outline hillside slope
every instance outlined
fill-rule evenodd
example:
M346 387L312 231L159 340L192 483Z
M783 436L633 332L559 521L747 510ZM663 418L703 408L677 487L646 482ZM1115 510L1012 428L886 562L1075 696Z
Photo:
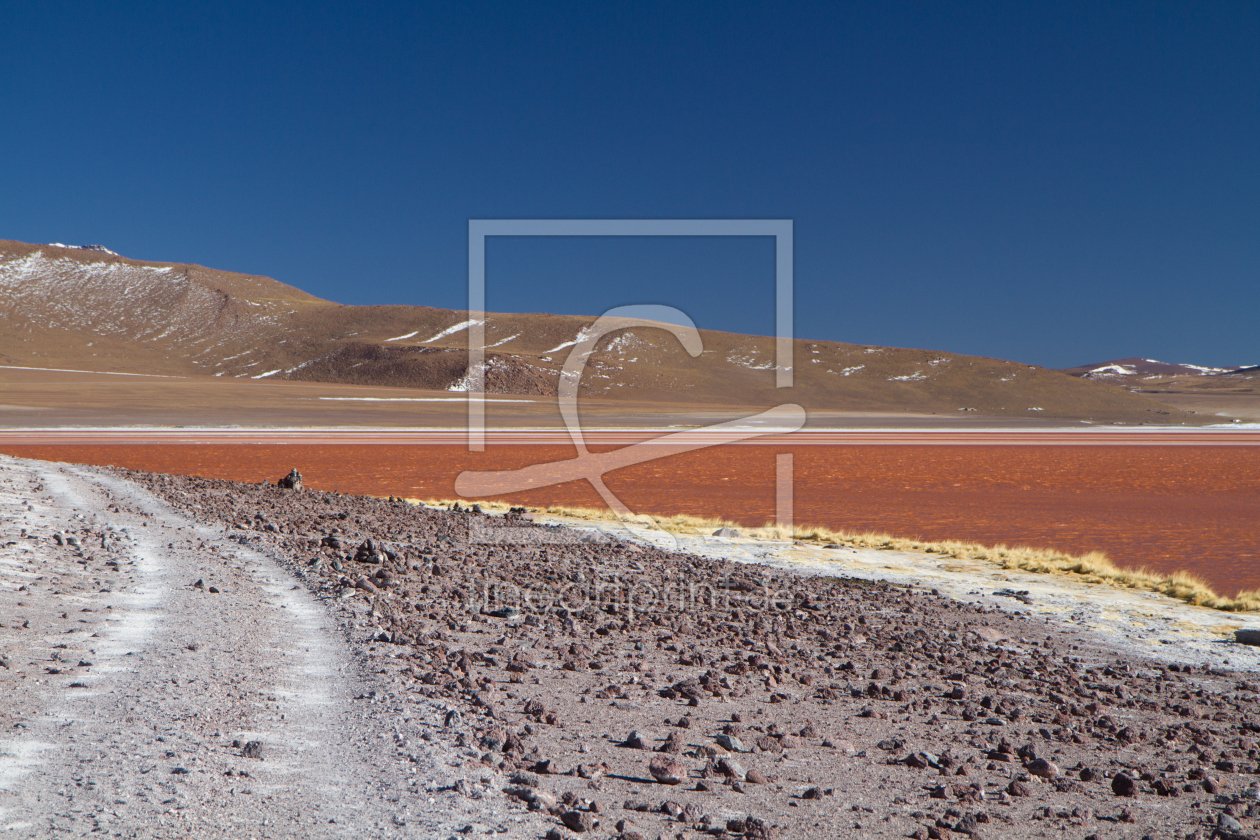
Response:
M187 265L130 260L110 252L0 241L0 364L46 368L383 385L451 391L467 389L468 318L465 312L410 306L345 306L321 299L271 279ZM769 405L792 401L811 409L948 414L962 411L994 416L1064 418L1109 422L1199 423L1207 420L1125 391L1058 372L1007 361L941 352L805 340L795 341L795 387L785 392L774 387L774 339L702 330L703 354L693 360L665 330L634 327L603 339L582 382L584 394L599 398L735 405ZM554 395L564 358L594 318L541 314L488 314L485 323L488 392L507 394Z

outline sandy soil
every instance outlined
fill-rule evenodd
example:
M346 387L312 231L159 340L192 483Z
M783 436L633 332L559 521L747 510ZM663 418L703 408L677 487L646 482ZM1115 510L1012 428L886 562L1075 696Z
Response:
M489 767L467 775L442 703L396 695L349 641L363 638L351 611L331 609L300 583L300 574L266 546L212 525L195 523L133 483L98 471L0 457L0 831L4 836L231 837L439 837L488 834L538 835L527 813L505 809L499 780Z
M1201 414L1221 417L1223 422L1234 419L1249 423L1260 422L1260 391L1249 393L1217 393L1186 390L1188 391L1156 391L1143 394L1163 403L1185 411L1191 411Z
M37 370L0 366L0 428L25 429L68 427L185 426L356 427L465 429L468 416L465 394L404 388L265 380L255 381L204 377L152 376ZM1081 421L1039 416L990 416L971 412L849 411L810 410L807 428L976 429L999 428L1076 428ZM669 403L582 398L580 407L583 424L589 428L620 428L705 426L750 416L767 406ZM494 428L563 428L555 399L496 395L486 402L487 423Z
M1228 642L1215 657L1210 640L1154 659L1116 635L1029 614L1040 593L990 590L960 601L920 588L840 574L804 574L620 540L615 535L317 492L138 474L134 477L197 519L233 525L305 564L313 591L353 605L371 625L366 648L399 698L459 704L482 767L509 776L505 793L553 821L552 836L687 837L1153 837L1251 836L1260 811L1257 691L1249 650Z

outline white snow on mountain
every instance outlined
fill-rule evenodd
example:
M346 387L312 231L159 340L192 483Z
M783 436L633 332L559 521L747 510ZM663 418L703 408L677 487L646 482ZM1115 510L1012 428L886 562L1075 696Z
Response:
M471 326L486 323L482 320L474 319L470 319L453 326L427 339L423 343L429 343L453 334Z

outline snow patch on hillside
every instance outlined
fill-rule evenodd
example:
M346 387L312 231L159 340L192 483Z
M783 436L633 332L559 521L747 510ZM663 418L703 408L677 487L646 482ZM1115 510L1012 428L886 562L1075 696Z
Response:
M116 256L120 256L118 253L111 250L102 245L97 244L81 245L69 245L61 243L48 243L49 247L54 247L72 250L82 250L98 252Z
M593 334L589 329L584 327L579 332L574 339L560 344L553 348L543 353L542 355L547 355L578 344L588 339Z
M764 361L757 358L755 354L751 351L739 352L733 351L725 357L727 362L752 370L767 370L776 368L774 361Z
M444 330L421 343L429 343L448 336L472 326L477 325L484 324L485 320L469 319Z
M486 345L485 349L495 348L507 343L508 342L520 337L523 333L517 333L492 344Z

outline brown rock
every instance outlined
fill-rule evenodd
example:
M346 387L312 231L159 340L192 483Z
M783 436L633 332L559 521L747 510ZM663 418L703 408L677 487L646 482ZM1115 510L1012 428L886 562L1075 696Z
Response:
M659 752L672 753L681 753L684 744L682 737L677 731L671 731L662 745L656 749Z
M781 742L776 738L769 735L759 737L756 741L757 746L764 752L771 752L780 753L784 750Z
M767 777L759 770L754 768L747 771L745 775L745 780L750 783L757 784L765 784L768 782Z
M1038 777L1049 780L1053 779L1061 775L1061 771L1054 763L1042 758L1037 758L1024 765L1025 769L1031 774Z
M662 754L653 758L649 764L649 771L653 778L664 784L675 785L683 783L687 777L687 769L682 763L666 754Z
M591 814L587 812L577 811L567 811L560 817L565 826L576 833L585 833L593 831L596 825L595 821Z

